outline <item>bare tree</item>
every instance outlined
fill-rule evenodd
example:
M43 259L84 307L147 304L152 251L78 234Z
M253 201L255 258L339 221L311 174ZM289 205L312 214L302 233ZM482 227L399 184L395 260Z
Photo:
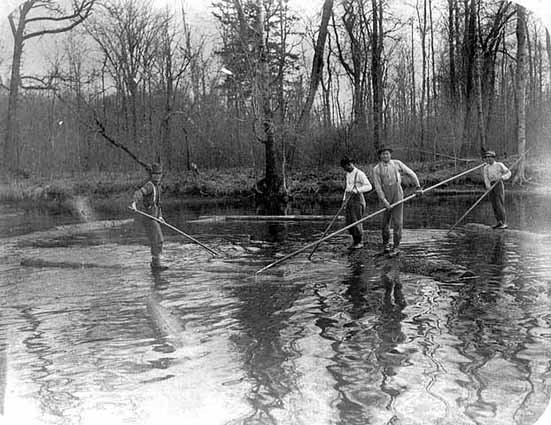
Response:
M524 157L526 150L526 61L527 57L526 35L527 29L525 8L520 5L516 5L517 19L516 33L517 41L517 59L516 74L515 93L517 117L517 139L518 153L521 157L517 171L513 181L518 184L522 184L526 182L525 166L526 160Z
M90 16L96 0L72 0L71 10L66 11L57 0L27 0L8 16L9 23L13 38L13 51L9 92L6 133L4 145L4 166L7 171L16 172L20 169L20 158L18 120L19 93L22 83L21 66L25 42L31 39L43 36L63 33L71 30L81 23Z
M312 63L312 69L310 75L310 82L308 94L299 119L297 127L301 129L304 125L307 117L311 110L317 89L322 78L323 66L323 59L325 44L327 38L329 21L333 10L333 0L325 0L323 5L321 21L319 26L318 35L314 51L314 57Z
M372 11L373 15L372 38L371 73L372 82L373 100L373 143L376 152L383 143L382 137L383 121L383 56L383 39L384 35L383 30L383 4L382 0L372 0Z

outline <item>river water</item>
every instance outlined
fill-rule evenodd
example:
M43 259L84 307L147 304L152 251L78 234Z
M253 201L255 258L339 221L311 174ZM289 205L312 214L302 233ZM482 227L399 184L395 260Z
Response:
M406 206L403 257L445 260L470 268L475 277L442 282L432 277L400 270L400 260L387 261L373 255L379 240L378 222L367 223L368 247L362 252L349 253L345 248L350 239L345 234L321 245L311 263L303 254L256 277L255 270L311 241L325 228L327 222L189 222L201 215L252 214L253 210L234 205L170 203L164 218L224 254L219 259L167 230L164 256L169 270L152 274L144 233L137 224L127 223L107 229L48 236L43 230L82 221L130 217L126 212L84 203L80 214L57 214L15 205L0 206L0 319L0 404L6 424L293 424L420 424L533 424L547 405L551 394L551 317L549 285L551 280L551 239L541 235L551 233L550 199L542 196L509 196L509 225L523 231L449 237L446 230L474 202L474 197L425 197ZM467 220L493 224L489 205L485 202ZM290 211L295 214L332 214L337 207L304 206ZM21 266L21 260L31 258L46 261L42 267Z

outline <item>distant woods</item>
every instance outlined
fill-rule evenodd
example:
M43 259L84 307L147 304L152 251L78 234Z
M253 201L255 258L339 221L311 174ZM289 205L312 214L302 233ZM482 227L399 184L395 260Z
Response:
M494 149L501 155L522 153L526 146L548 146L551 128L551 44L549 33L529 12L511 2L472 0L417 0L413 2L373 0L320 0L316 16L310 20L299 16L285 0L214 0L207 12L214 18L215 28L204 28L182 7L156 9L147 0L73 0L67 9L57 0L27 0L8 17L13 38L11 73L0 92L0 111L3 122L3 169L43 175L94 170L127 171L158 159L173 173L192 169L251 166L264 182L260 189L272 194L284 193L286 169L335 163L344 152L355 156L359 162L373 161L377 147L391 143L400 158L426 160L447 156L476 156L484 149ZM25 58L40 55L31 39L39 36L57 46L47 53L50 68L36 71Z

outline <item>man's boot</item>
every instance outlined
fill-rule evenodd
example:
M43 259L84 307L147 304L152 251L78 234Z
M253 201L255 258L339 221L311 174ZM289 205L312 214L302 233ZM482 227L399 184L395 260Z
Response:
M160 256L153 256L151 262L151 266L152 270L165 270L169 268L167 266L163 266L161 262Z

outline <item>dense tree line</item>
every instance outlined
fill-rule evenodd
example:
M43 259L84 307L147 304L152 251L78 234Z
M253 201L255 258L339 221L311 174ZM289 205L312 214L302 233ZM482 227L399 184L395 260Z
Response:
M5 170L42 174L64 171L110 170L125 171L158 159L175 173L197 166L201 168L252 166L272 194L285 192L285 169L333 163L340 154L350 153L362 161L373 160L378 146L391 143L404 159L429 159L478 155L481 150L490 148L508 156L524 150L526 144L545 146L551 123L551 44L547 30L525 9L507 1L459 0L418 0L412 5L396 0L320 0L318 16L311 20L301 19L285 0L217 0L209 8L217 24L218 34L214 39L189 23L185 8L156 9L146 0L74 0L67 9L59 0L27 0L9 16L13 40L12 73L0 94ZM50 58L51 68L28 76L23 66L29 39L39 36L60 38L62 47Z

